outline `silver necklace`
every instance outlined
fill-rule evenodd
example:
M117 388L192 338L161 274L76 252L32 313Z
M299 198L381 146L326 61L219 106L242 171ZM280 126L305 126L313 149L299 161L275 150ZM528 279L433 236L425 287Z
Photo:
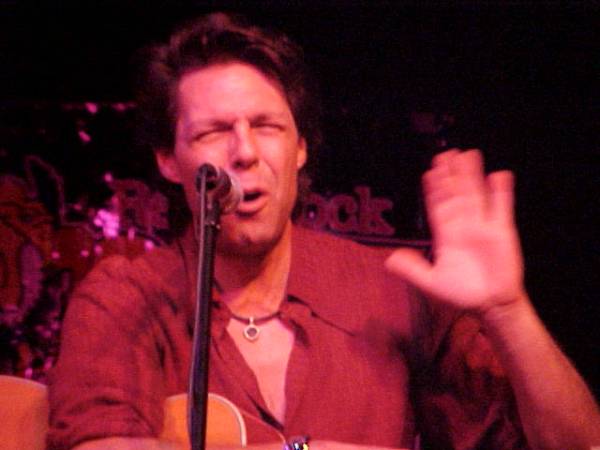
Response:
M280 312L277 311L266 316L256 318L252 316L250 317L245 317L239 316L231 312L231 317L237 321L247 324L243 331L243 335L247 340L252 342L257 340L259 336L261 331L258 325L268 322L274 318L279 316Z

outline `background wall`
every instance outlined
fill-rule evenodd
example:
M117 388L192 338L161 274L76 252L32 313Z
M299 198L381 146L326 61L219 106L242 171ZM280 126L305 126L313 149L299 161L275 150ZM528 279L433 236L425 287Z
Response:
M418 178L441 138L456 146L483 148L490 168L511 168L517 173L518 217L526 259L528 288L543 319L596 391L600 393L598 272L600 248L597 235L598 187L598 10L596 2L572 2L568 8L550 3L501 2L403 3L380 1L147 2L141 1L93 2L85 7L69 7L50 1L38 6L27 2L1 0L0 5L0 172L21 174L24 154L38 154L67 176L65 190L70 202L85 193L91 205L106 200L104 174L109 170L118 177L143 176L147 164L132 153L130 106L131 53L142 45L165 36L178 20L215 9L241 11L260 23L283 29L303 46L319 80L325 107L324 125L326 141L320 153L314 188L325 196L340 192L352 194L355 185L369 185L373 195L393 200L394 208L384 218L395 227L397 238L418 239L425 237L418 194ZM420 111L444 126L443 133L418 134L414 121ZM83 105L85 101L100 105L108 118L90 120L90 111L69 112L67 105ZM93 144L85 145L79 132L90 132Z

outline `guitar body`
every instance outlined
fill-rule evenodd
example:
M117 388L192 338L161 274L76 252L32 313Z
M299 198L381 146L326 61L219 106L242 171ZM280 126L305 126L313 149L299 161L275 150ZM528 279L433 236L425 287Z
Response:
M48 428L48 415L49 411L47 397L47 387L40 383L26 379L9 376L0 375L0 447L5 450L45 450L45 438Z
M261 420L242 411L234 404L226 398L209 392L208 405L206 440L207 444L240 446L244 447L248 445L250 437L249 432L258 431L263 438L267 437L266 442L276 442L285 443L284 436ZM166 399L164 406L165 418L163 432L160 437L163 440L177 443L183 448L190 449L190 444L187 429L187 394L179 394Z
M44 450L47 430L49 409L47 397L47 387L41 383L17 377L0 375L0 447L4 450ZM248 442L248 432L247 425L261 431L262 436L268 435L270 441L284 442L284 437L274 429L265 424L257 418L241 412L232 402L221 396L209 392L206 441L210 445L219 445L246 446ZM159 438L176 444L183 449L190 449L190 444L187 429L187 394L179 394L166 399L164 405L164 422L163 431Z
M236 406L224 397L209 393L208 403L207 426L206 438L208 443L223 445L247 446L247 431L243 416ZM178 443L186 448L190 447L187 425L187 394L179 394L166 399L164 406L164 427L160 439Z

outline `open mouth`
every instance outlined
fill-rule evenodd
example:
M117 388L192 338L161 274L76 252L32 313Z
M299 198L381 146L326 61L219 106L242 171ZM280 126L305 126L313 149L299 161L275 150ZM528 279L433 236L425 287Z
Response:
M250 192L244 193L243 200L243 202L251 202L257 199L261 196L261 193L257 191L253 191L255 192Z
M256 190L249 190L244 192L242 201L239 205L237 209L238 214L247 215L251 215L255 213L264 207L266 200L265 192L258 189Z

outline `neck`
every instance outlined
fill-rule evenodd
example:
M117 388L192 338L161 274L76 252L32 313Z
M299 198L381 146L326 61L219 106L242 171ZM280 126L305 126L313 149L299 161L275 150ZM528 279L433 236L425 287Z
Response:
M291 223L288 223L281 237L277 242L266 254L258 255L229 255L217 254L215 262L215 271L221 292L221 299L229 308L233 312L241 316L263 316L278 310L285 294L291 259Z

